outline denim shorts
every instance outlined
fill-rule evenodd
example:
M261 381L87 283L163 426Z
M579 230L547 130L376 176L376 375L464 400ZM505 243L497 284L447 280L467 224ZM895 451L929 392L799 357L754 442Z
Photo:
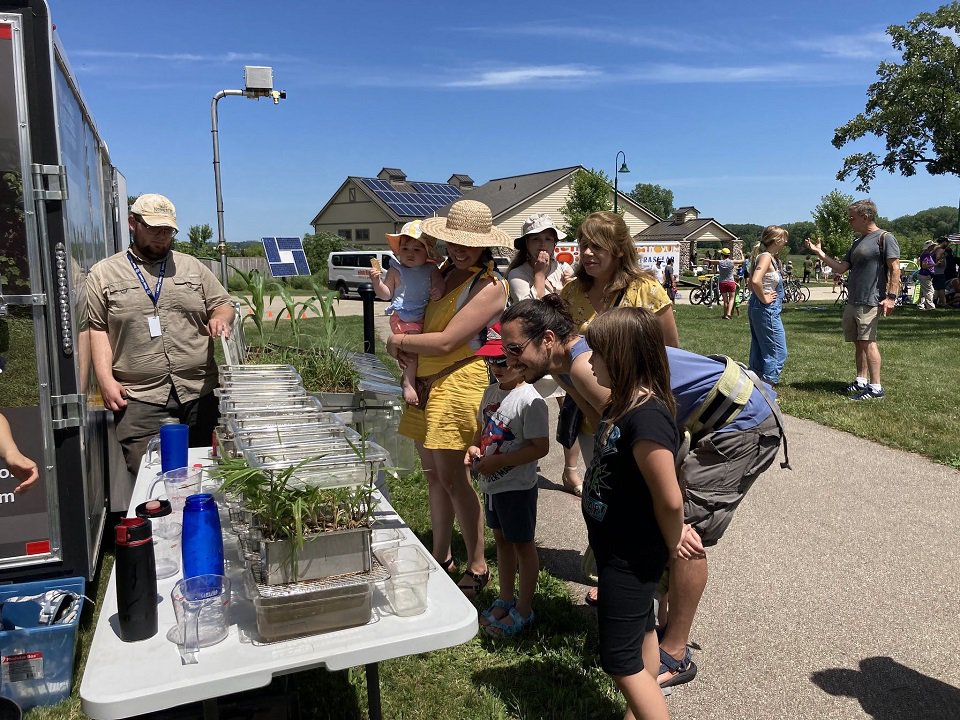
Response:
M529 489L483 495L486 523L491 529L500 530L508 543L519 544L533 542L535 535L537 509L538 489L536 485Z

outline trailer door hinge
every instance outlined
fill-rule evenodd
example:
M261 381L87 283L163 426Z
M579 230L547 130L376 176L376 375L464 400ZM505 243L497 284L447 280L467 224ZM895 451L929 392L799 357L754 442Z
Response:
M52 426L56 430L72 427L78 427L82 426L86 402L86 394L69 394L51 396L53 415Z
M33 195L36 200L68 200L68 192L65 166L57 165L32 164L31 167L34 183Z

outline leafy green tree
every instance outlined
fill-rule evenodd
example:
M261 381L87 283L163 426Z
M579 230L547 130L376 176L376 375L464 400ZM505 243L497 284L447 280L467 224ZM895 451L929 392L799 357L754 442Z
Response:
M843 256L852 241L852 232L847 215L847 209L854 200L851 196L836 189L822 197L820 202L812 213L816 230L816 235L820 238L824 252L830 256Z
M567 224L565 230L569 236L575 237L578 229L584 218L591 213L606 210L612 210L612 204L610 200L611 184L604 171L592 170L578 170L572 181L569 195L566 204L560 208L560 212Z
M810 238L817 234L815 223L808 221L800 221L791 223L779 223L789 234L788 245L790 254L802 254L806 253L804 242L807 238Z
M240 249L240 255L244 257L265 257L265 253L262 242L253 242L247 243Z
M904 26L892 25L887 28L895 49L902 53L902 63L882 62L877 69L878 80L868 87L865 111L835 130L833 145L839 148L868 134L885 139L886 151L882 157L873 152L862 152L847 156L836 178L843 180L852 175L857 176L857 190L868 191L879 167L890 173L898 172L904 176L913 176L919 164L931 175L951 174L960 175L960 46L957 41L960 30L960 2L952 2L933 12L922 12Z
M942 206L926 209L912 215L905 215L891 221L885 226L897 235L922 234L934 239L955 232L957 220L957 208L950 206Z
M336 234L323 232L304 235L303 244L307 260L314 277L319 277L318 285L325 285L328 279L328 268L327 264L329 253L344 250L344 239Z
M633 200L663 219L670 217L674 209L673 205L674 195L672 191L659 185L648 183L638 183L628 194Z
M209 253L210 249L207 244L213 236L212 230L209 224L191 225L188 231L189 242L192 250L191 254L198 256Z
M745 254L747 254L751 251L754 244L759 240L764 226L752 223L724 223L724 227L737 236L743 244Z

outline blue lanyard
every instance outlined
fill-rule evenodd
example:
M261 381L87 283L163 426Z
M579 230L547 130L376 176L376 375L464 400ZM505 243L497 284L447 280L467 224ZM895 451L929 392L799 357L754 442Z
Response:
M154 292L151 291L139 267L136 263L132 255L128 251L127 256L129 261L140 282L142 287L156 309L160 295L165 272L166 258L160 265L156 287Z

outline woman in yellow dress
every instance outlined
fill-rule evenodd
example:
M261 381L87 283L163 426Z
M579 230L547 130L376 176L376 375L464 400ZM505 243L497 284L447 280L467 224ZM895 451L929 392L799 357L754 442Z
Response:
M400 422L399 433L414 440L428 485L433 542L432 555L448 573L458 569L451 548L454 518L458 521L467 551L465 571L457 584L469 598L479 593L490 579L485 560L482 509L463 455L474 439L480 400L490 381L483 358L474 355L488 326L498 319L508 299L506 284L495 271L490 248L512 244L509 236L493 226L490 209L478 201L460 200L451 206L447 217L429 218L420 223L424 234L446 243L448 258L443 267L445 286L442 298L428 302L422 334L392 334L387 341L387 350L402 361L407 353L418 355L417 386L419 405L408 405Z

